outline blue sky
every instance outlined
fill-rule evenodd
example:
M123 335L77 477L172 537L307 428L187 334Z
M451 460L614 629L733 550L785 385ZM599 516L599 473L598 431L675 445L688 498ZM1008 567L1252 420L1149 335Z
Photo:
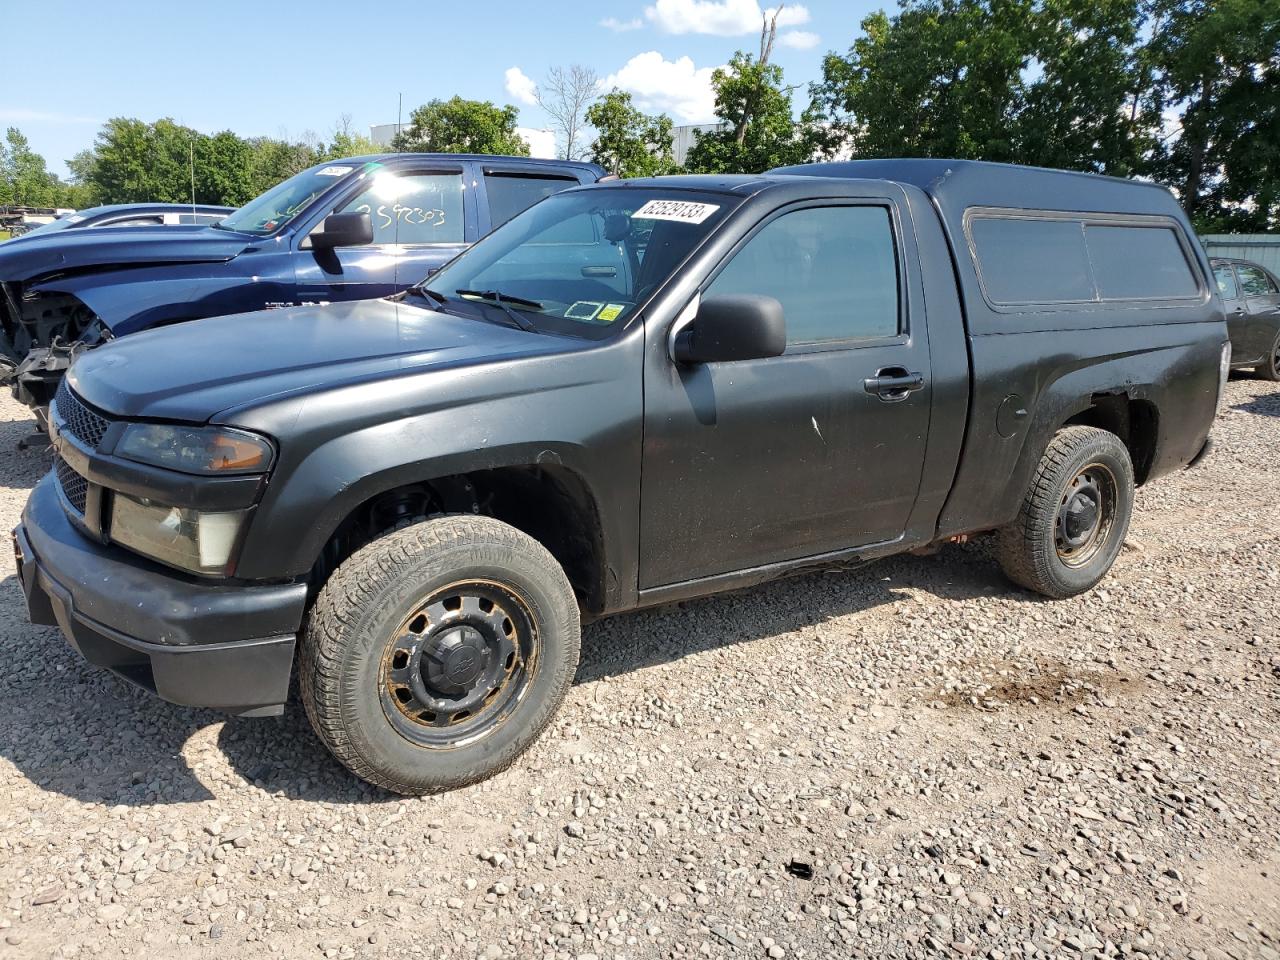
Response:
M327 137L340 116L348 113L357 130L396 119L397 94L403 93L405 113L429 99L457 95L519 105L521 126L545 127L543 111L526 102L530 88L553 66L581 63L632 92L650 112L666 111L679 123L709 119L709 70L727 61L735 49L757 49L761 6L754 0L610 0L595 4L506 0L454 4L384 0L362 3L220 0L216 3L47 0L0 0L0 21L8 38L5 73L0 74L0 127L19 126L55 172L65 176L65 160L91 144L101 122L116 115L152 120L167 116L207 133L228 128L241 135L300 136L308 130ZM823 53L849 47L866 12L895 4L858 0L808 0L785 5L774 60L785 69L788 84L818 79Z

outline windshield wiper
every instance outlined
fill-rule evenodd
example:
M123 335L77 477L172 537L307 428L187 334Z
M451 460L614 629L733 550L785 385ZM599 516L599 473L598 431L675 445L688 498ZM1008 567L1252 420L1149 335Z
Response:
M510 303L527 307L538 310L543 310L542 302L503 293L497 290L481 291L466 289L457 289L456 293L461 296L472 296L484 300L492 300L496 302Z
M510 303L526 306L536 309L542 309L542 304L536 301L523 298L506 295L497 290L481 291L466 289L457 289L456 294L462 297L470 297L498 307L512 322L518 328L527 332L537 332L537 327L506 304Z

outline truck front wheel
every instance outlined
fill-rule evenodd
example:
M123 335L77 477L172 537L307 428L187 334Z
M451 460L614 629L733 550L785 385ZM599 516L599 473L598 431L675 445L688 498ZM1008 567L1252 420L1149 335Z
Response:
M299 658L301 697L316 733L334 755L356 775L387 790L412 795L455 789L491 776L510 765L543 731L569 689L579 657L580 623L575 595L561 567L543 545L507 524L482 516L442 516L417 523L376 540L350 556L328 580L311 610Z
M1133 466L1127 449L1115 434L1096 428L1072 425L1059 431L1048 446L1032 478L1016 519L998 533L997 556L1006 575L1018 585L1053 598L1065 598L1089 590L1107 574L1123 544L1132 514L1134 490Z

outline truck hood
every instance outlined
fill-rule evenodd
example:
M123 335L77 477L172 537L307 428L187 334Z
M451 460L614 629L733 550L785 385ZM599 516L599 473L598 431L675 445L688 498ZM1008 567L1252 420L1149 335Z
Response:
M193 321L125 337L83 354L67 374L71 385L84 400L105 412L123 417L203 422L228 409L249 406L260 401L302 394L432 366L464 364L565 351L588 341L512 329L477 319L438 312L402 301L376 300L279 309Z
M63 231L0 245L0 281L25 281L48 275L90 268L165 263L224 262L232 259L256 242L276 242L204 226L189 227L156 226L150 227L96 228Z

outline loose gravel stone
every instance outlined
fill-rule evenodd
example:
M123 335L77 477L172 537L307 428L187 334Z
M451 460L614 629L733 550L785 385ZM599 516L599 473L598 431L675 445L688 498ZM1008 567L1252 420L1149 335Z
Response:
M97 956L411 958L796 958L980 957L995 960L1083 957L1280 959L1280 621L1280 388L1244 375L1232 380L1206 462L1141 488L1128 545L1102 588L1068 601L1044 602L1006 584L981 538L930 557L898 557L855 571L828 571L595 623L584 631L582 666L564 707L539 743L502 776L456 793L411 800L385 795L353 779L317 744L297 703L279 720L239 720L165 704L84 663L53 629L29 626L10 557L0 600L0 957ZM11 528L48 457L15 446L34 426L18 405L0 399L0 521Z

